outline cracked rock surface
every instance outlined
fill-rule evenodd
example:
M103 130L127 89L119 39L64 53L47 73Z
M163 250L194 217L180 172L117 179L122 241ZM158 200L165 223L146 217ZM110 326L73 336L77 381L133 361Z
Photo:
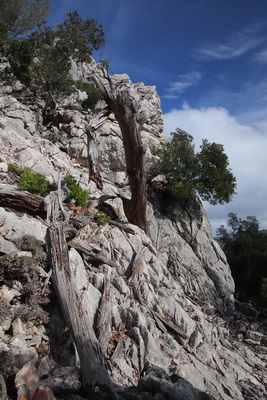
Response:
M267 363L266 323L257 319L257 312L248 306L236 303L234 297L234 284L226 257L212 236L210 225L201 202L196 198L185 211L178 205L163 200L158 186L150 186L147 211L149 227L147 234L127 221L123 209L122 196L130 196L120 129L112 112L98 131L96 137L99 153L99 166L103 184L101 189L89 177L85 134L92 112L83 110L79 104L82 94L65 99L59 104L54 121L48 127L42 124L42 98L36 98L12 77L13 81L1 79L2 96L0 102L0 192L19 188L6 166L11 162L44 174L51 183L57 183L58 175L72 174L82 187L89 190L91 200L88 210L72 210L64 205L68 218L68 230L75 233L75 238L67 238L70 266L90 321L105 359L106 366L118 397L124 399L156 400L175 399L197 400L214 399L219 400L266 399ZM110 398L100 390L89 394L84 391L79 361L70 330L65 321L49 275L50 265L46 255L47 235L47 222L42 216L16 208L7 207L1 199L0 210L0 320L0 398L4 400L21 398L38 400L42 398L76 400ZM123 77L132 90L142 94L142 113L154 115L142 132L147 167L153 162L152 148L169 139L161 136L162 116L155 88L131 83L127 75ZM106 225L99 225L95 218L103 195L110 197L100 204L115 211L115 217ZM92 67L73 65L76 76L87 76ZM23 246L30 238L35 238L35 245ZM53 142L47 139L53 133ZM63 137L57 136L60 129Z

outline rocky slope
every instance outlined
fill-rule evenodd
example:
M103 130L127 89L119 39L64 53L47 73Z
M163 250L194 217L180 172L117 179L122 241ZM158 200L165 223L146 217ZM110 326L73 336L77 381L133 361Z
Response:
M102 187L89 180L86 135L92 114L80 107L86 93L78 92L60 102L48 125L44 126L42 114L46 96L27 91L11 74L7 62L1 61L0 136L0 269L1 273L0 304L0 352L1 366L0 387L1 399L57 399L79 400L87 398L104 398L101 388L89 394L84 391L79 365L79 359L69 329L64 320L50 277L50 264L47 258L47 222L44 214L8 204L6 192L19 188L15 176L6 170L10 162L43 173L52 184L57 183L59 175L71 174L82 187L90 191L90 204L88 209L72 210L65 206L68 217L68 230L91 251L86 253L69 241L69 261L79 290L82 294L89 319L105 357L107 367L118 398L133 399L214 399L219 400L266 399L267 370L266 326L256 320L257 312L246 305L235 310L234 283L224 254L212 236L209 222L200 201L196 199L186 211L161 195L162 178L149 175L147 218L150 226L147 234L128 222L124 214L122 197L130 196L120 129L112 112L96 132ZM154 158L151 149L167 139L162 136L162 118L159 99L154 88L132 83L132 89L142 94L143 103L149 110L153 109L153 119L143 127L142 134L148 171ZM98 225L94 215L100 210L112 210L113 219L105 225ZM77 78L87 77L89 68L72 66Z

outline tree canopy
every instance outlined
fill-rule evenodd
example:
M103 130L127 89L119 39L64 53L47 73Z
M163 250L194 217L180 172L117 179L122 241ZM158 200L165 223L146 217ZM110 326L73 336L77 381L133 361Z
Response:
M67 17L62 24L58 24L54 27L45 26L45 19L48 15L50 11L50 4L49 0L4 0L0 0L0 49L2 54L8 57L14 73L26 86L31 87L34 81L45 90L56 96L61 94L68 95L76 89L75 82L70 78L71 60L79 62L90 62L92 52L103 46L105 42L102 26L95 19L83 18L76 11L67 14Z
M45 23L47 18L50 13L51 9L51 4L50 0L0 0L0 31L2 35L4 34L11 38L13 38L27 34L35 29L40 29Z
M36 74L48 90L55 93L69 94L73 89L73 82L70 78L71 59L80 62L90 62L93 50L97 50L104 45L105 41L102 26L97 23L94 19L83 18L75 11L72 13L68 13L67 17L63 23L59 24L52 28L48 27L39 32L35 32L30 35L30 40L35 49L37 60L35 67Z
M266 268L267 262L267 230L260 230L259 222L255 216L249 216L245 219L241 219L234 213L230 213L228 223L229 230L223 225L218 228L217 233L217 239L227 257L236 286L236 291L238 298L242 301L252 301L257 307L267 307L267 272Z
M236 179L229 168L228 158L221 144L209 143L206 138L202 142L200 153L195 153L192 136L183 130L177 128L175 132L171 133L172 138L171 142L166 143L158 152L159 155L158 170L165 174L168 180L171 192L180 202L184 202L197 193L202 199L214 204L221 204L230 202L235 193L236 183Z

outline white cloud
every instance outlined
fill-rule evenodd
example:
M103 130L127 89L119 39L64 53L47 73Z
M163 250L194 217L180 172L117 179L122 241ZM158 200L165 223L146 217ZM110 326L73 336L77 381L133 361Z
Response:
M214 230L221 224L228 220L228 215L231 211L237 213L239 217L244 218L250 215L255 215L260 222L261 228L267 228L267 209L266 205L267 189L267 159L266 155L267 143L267 135L266 131L267 121L262 121L256 126L247 126L241 124L223 108L191 109L188 105L181 110L174 109L164 115L165 127L164 133L167 134L174 131L178 127L190 133L194 138L196 151L201 144L203 138L207 138L210 142L222 143L229 160L231 169L237 179L237 193L231 203L223 206L219 205L213 206L205 203L205 207Z
M193 71L187 74L183 74L179 75L179 80L175 82L171 82L169 88L165 90L167 94L163 96L163 97L171 99L177 98L189 87L199 84L202 78L202 74L197 71Z
M228 40L228 42L221 44L222 43L207 44L198 49L197 50L197 58L198 58L204 61L214 60L224 60L237 58L260 45L266 39L260 33L262 25L253 24L249 27L243 29L242 31L238 32Z

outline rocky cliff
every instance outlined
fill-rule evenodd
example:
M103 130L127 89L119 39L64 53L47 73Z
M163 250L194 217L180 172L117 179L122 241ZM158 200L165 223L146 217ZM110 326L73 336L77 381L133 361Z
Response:
M129 223L124 213L123 199L130 196L121 131L113 113L108 111L107 117L95 134L101 185L89 178L88 164L87 133L93 113L83 109L81 103L86 97L85 92L78 92L60 101L50 117L50 121L44 125L43 112L47 99L45 94L29 91L11 75L7 61L1 61L0 138L0 257L1 271L0 390L2 399L63 399L73 400L109 398L136 399L212 399L221 400L266 399L266 327L256 320L257 313L249 307L235 309L234 284L225 255L213 238L209 222L200 201L196 198L186 210L161 194L162 178L148 173L148 196L147 217L149 228L146 234L136 226ZM15 176L8 169L8 163L25 166L43 174L55 188L59 178L71 174L81 186L90 191L90 202L88 208L79 209L63 205L67 220L65 232L72 283L76 285L87 320L98 342L113 386L112 394L105 394L101 387L84 388L78 353L73 340L71 324L67 316L63 317L54 284L51 262L47 257L48 247L47 230L49 226L42 197L35 209L18 200L22 194ZM125 79L133 92L141 96L143 111L154 115L142 128L142 141L145 153L146 168L149 172L153 159L152 148L169 139L161 135L163 123L159 100L155 87L145 87L142 83L132 84L126 74L117 80ZM80 79L89 77L92 67L73 65L73 73ZM100 209L109 213L113 218L104 225L98 224L95 215ZM10 201L11 193L15 194L16 201Z

